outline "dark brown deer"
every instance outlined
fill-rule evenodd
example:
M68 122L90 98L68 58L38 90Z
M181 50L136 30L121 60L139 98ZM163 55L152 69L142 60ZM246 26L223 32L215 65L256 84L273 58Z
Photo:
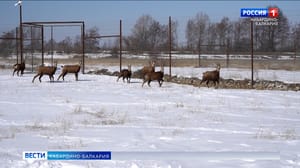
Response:
M13 75L14 77L15 72L17 72L17 76L19 76L19 72L21 71L21 77L24 73L25 67L25 62L20 63L18 64L19 63L15 64L14 63L13 70L14 68Z
M130 83L132 73L131 69L131 65L129 63L128 68L129 69L125 69L121 70L121 71L118 76L117 83L122 76L123 78L123 82L125 82L125 77L127 81L127 83Z
M210 86L208 85L211 80L214 84L215 87L217 82L219 86L220 70L220 64L217 64L216 70L212 71L207 71L203 73L202 79L200 83L201 86L202 82L204 82L206 81L207 88L208 87Z
M159 87L161 87L164 80L163 81L164 73L164 68L162 64L161 67L161 71L155 72L149 72L145 74L142 86L142 88L147 81L148 86L151 87L150 85L151 81L156 81L154 80L158 81L159 85Z

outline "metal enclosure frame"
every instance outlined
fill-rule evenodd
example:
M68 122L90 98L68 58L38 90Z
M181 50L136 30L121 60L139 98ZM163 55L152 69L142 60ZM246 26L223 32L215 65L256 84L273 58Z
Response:
M52 21L48 22L22 22L22 26L41 26L42 28L42 39L41 37L42 43L42 64L44 64L44 27L50 26L51 27L55 26L56 27L61 27L76 26L80 26L81 28L81 42L82 60L81 58L82 64L82 72L84 75L85 71L85 25L84 21ZM23 52L23 46L21 45L21 53L24 53ZM23 38L21 38L21 44L23 43ZM23 60L23 55L21 54L21 60Z

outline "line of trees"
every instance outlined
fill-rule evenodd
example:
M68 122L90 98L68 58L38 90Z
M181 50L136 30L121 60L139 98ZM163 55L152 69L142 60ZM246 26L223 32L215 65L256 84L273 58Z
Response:
M179 23L176 21L172 21L172 30L171 34L172 38L172 44L173 50L194 51L198 51L202 45L208 45L207 50L224 50L224 48L213 47L216 46L226 46L231 52L244 52L250 50L250 19L241 18L236 21L231 21L228 17L224 17L218 22L212 22L207 14L200 12L187 21L185 32L186 44L180 44L179 46L177 32ZM258 26L254 26L254 45L255 51L270 52L278 52L293 51L300 48L300 23L290 23L288 19L281 9L279 14L278 25ZM139 17L128 36L123 37L124 50L130 51L135 53L146 52L160 52L168 50L169 38L169 24L162 24L149 15L144 15ZM45 42L44 45L46 51L50 51L52 49L66 53L79 52L81 51L81 37L79 35L74 38L68 37L58 42L50 40ZM85 41L86 47L86 52L97 52L101 49L117 49L119 42L117 37L114 42L109 41L104 42L100 47L99 39L88 39ZM0 40L0 53L2 56L7 55L15 51L16 43L14 40ZM96 26L86 31L86 36L99 36L99 30ZM12 38L16 36L14 30L2 33L2 38ZM36 38L40 37L39 33L35 32L32 36L28 30L24 32L24 37L34 36ZM35 41L34 45L37 50L41 45L41 41Z
M210 22L209 16L204 13L198 13L194 18L188 20L186 28L187 49L193 49L197 50L202 44L209 45L224 45L228 46L231 51L248 51L250 48L250 19L246 19L242 18L236 21L232 21L227 17L223 17L220 22L214 23ZM281 12L279 14L278 25L258 26L254 26L254 45L255 51L269 52L282 51L293 51L297 48L299 48L299 37L300 39L299 28L300 24L293 24L289 23L288 18L284 14L282 10L278 10Z
M44 41L44 51L48 53L52 51L56 51L66 53L82 53L81 49L82 43L81 35L78 35L74 37L66 36L62 41L56 41L53 39L51 39ZM33 49L33 52L41 52L42 47L41 34L41 29L37 27L24 26L23 29L23 47L25 52L31 52ZM3 33L0 37L3 38L0 42L0 56L7 57L16 52L17 45L18 45L16 40L12 39L16 37L16 30L12 30ZM85 51L91 53L99 51L99 41L93 38L85 40ZM96 26L87 30L85 36L88 37L99 36L99 30Z
M142 15L137 21L132 30L132 34L124 38L124 40L125 48L129 51L139 52L148 51L150 52L165 51L168 49L169 43L169 25L167 24L162 24L157 21L149 15ZM172 38L172 46L176 46L177 44L177 32L178 22L174 21L171 22L172 30L171 34Z

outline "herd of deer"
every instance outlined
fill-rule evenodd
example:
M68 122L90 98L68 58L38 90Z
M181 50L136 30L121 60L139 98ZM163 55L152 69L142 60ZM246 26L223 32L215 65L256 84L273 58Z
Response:
M162 63L161 68L161 70L157 72L155 72L155 63L156 62L152 61L149 66L146 66L141 69L141 74L143 78L143 81L142 88L147 81L149 87L152 80L153 81L158 81L160 87L161 87L164 80L163 81L164 73L164 68ZM126 77L127 82L130 83L130 81L132 73L131 69L131 65L128 65L128 69L124 69L119 73L117 81L122 77L123 77L123 83Z
M41 82L41 77L42 79L43 75L48 75L50 80L50 81L54 81L54 75L57 69L57 61L55 61L55 65L53 66L49 66L41 65L37 67L37 74L33 77L32 82L33 83L36 78L39 77L39 81ZM57 80L58 80L62 77L63 81L66 74L71 73L75 74L75 78L77 82L78 78L78 74L80 70L81 66L82 63L80 62L79 64L71 65L66 65L62 66L62 71ZM20 71L22 76L24 74L25 66L25 62L23 62L19 64L18 63L13 66L14 71L13 72L13 77L16 71L18 76Z
M161 66L161 70L159 71L155 71L155 64L157 64L153 61L148 65L150 66L144 66L141 70L141 74L143 79L142 88L146 82L150 88L150 85L151 81L157 81L159 85L159 87L161 87L163 83L164 73L164 67L162 63ZM39 81L41 82L41 78L42 78L44 74L49 76L50 81L54 81L54 75L57 69L57 61L56 61L54 66L48 66L42 65L37 68L37 74L33 77L32 82L33 83L36 78L39 77ZM217 64L217 66L216 70L212 71L207 71L203 73L201 82L199 83L206 82L207 87L209 87L209 82L212 81L216 87L216 83L219 84L220 72L220 64ZM62 77L63 81L66 74L71 73L75 74L75 78L77 82L78 80L78 73L79 73L82 62L78 63L80 64L72 65L64 65L61 73L57 79L58 80ZM118 82L121 77L123 78L124 83L126 78L128 84L130 81L132 74L131 65L128 65L128 69L122 69L118 76L117 80ZM19 64L15 64L13 67L14 71L13 72L13 77L16 71L18 76L20 71L22 76L23 75L25 68L25 62L23 62Z
M164 73L164 67L162 63L161 66L161 70L156 72L155 71L155 63L156 62L152 61L149 66L144 66L141 70L142 75L143 79L142 88L147 81L148 86L150 87L151 80L152 81L158 81L159 86L161 87L164 80L163 81ZM202 82L206 82L207 87L209 87L209 82L212 81L216 87L216 83L219 84L220 74L220 64L217 64L216 70L212 71L207 71L203 73L201 82L199 83L202 84ZM126 79L129 84L130 82L130 81L132 73L131 69L131 65L128 65L128 69L124 69L119 73L117 81L122 77L123 79L123 83L125 79Z

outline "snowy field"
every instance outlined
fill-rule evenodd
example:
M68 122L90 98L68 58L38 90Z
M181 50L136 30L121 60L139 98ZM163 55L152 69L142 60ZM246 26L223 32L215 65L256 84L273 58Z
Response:
M156 82L151 83L152 87L141 87L141 80L133 79L131 84L116 81L116 77L96 75L79 75L80 80L76 82L73 75L66 76L65 81L50 83L47 76L42 78L43 83L30 83L34 74L25 73L23 77L12 77L12 70L0 70L0 160L1 167L81 167L154 168L225 168L240 167L244 168L289 167L300 167L300 92L288 91L236 90L227 89L199 88L190 86L166 83L160 88ZM174 159L144 160L115 160L112 152L112 161L28 161L22 160L22 151L43 151L55 150L80 151L147 152L238 152L270 152L278 154L278 159L229 158L223 159L212 155L207 159L190 160L187 158L178 160ZM56 79L60 72L56 72L55 79Z

